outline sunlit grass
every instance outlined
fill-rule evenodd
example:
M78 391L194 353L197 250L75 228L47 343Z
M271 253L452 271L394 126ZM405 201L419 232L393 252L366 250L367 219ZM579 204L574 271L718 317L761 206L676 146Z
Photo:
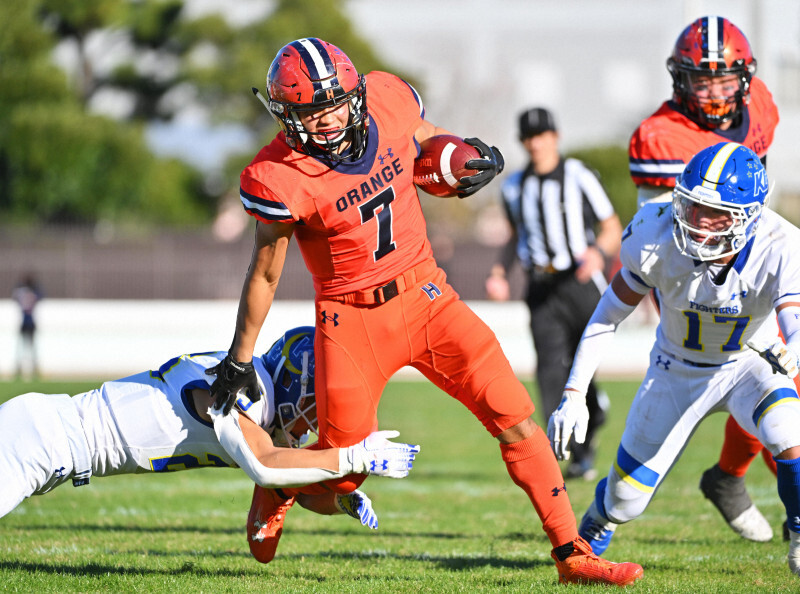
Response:
M207 469L169 474L93 478L89 487L74 488L68 484L44 496L29 499L0 521L0 590L26 592L244 592L552 592L557 581L549 544L530 502L508 478L496 443L464 408L427 383L391 382L383 398L380 412L382 428L400 429L402 438L423 445L413 474L406 480L370 478L364 486L379 513L380 530L369 531L350 518L317 516L296 506L290 511L276 560L264 567L250 557L244 532L252 485L241 471L228 469ZM718 414L705 422L643 517L619 529L606 556L613 560L634 560L645 566L645 579L632 590L646 592L791 592L800 590L800 581L789 573L786 561L787 545L779 539L783 513L772 476L758 460L747 477L751 494L776 531L776 538L765 544L748 543L734 535L696 487L701 473L718 458L725 416ZM636 384L629 382L605 382L613 403L608 423L602 431L597 465L602 472L611 463ZM0 401L28 390L75 393L94 386L94 382L65 384L0 384ZM580 517L593 496L594 484L578 480L567 483L576 515Z

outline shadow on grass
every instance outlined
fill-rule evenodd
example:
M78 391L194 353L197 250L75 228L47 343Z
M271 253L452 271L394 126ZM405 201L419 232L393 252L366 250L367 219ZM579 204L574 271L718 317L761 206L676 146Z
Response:
M193 526L172 526L168 525L154 526L144 526L109 524L84 524L45 525L9 526L4 529L8 531L14 530L19 532L38 531L56 532L60 531L69 532L118 532L163 534L164 533L193 533L226 535L245 534L245 525L235 528L213 528Z
M193 526L172 526L168 525L154 526L76 523L67 525L15 526L5 527L0 533L13 531L21 533L45 531L49 533L64 532L70 533L81 532L111 532L148 534L193 533L205 535L245 535L245 526L233 528L213 528ZM474 533L407 531L391 531L381 530L377 535L388 538L413 539L457 540L467 541L474 540L484 540L489 537L496 541L531 542L536 546L540 544L550 546L547 538L533 525L530 533L516 532L493 535ZM311 529L295 528L287 523L284 533L284 538L297 536L324 537L336 537L369 536L373 534L360 526L354 526L348 529Z
M109 575L170 575L191 574L200 576L221 577L262 576L265 566L253 561L252 567L246 569L236 568L202 567L191 561L187 561L179 568L155 568L130 565L87 563L56 563L52 564L21 561L0 561L0 572L17 571L33 573L80 577L105 577ZM553 565L551 560L528 560L510 559L494 556L447 557L423 554L415 555L399 555L382 552L336 552L296 553L279 557L270 565L279 569L281 560L302 560L306 562L320 561L387 560L434 565L443 570L457 572L489 567L513 570L529 570L544 566ZM250 557L249 553L213 552L214 559L229 557ZM179 557L184 555L159 552L146 552L148 556L157 557L172 556Z

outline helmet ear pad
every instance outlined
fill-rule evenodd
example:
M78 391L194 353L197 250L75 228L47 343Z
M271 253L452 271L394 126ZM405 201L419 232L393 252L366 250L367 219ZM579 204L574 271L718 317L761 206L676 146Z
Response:
M275 414L271 434L276 444L294 447L301 445L302 438L307 431L318 434L314 381L314 327L306 326L291 329L278 339L261 358L271 377L273 386Z
M731 142L722 142L702 150L692 158L676 181L672 205L673 227L673 237L678 250L684 255L700 261L714 261L734 255L743 249L754 238L763 209L767 206L770 193L769 182L763 165L757 155L747 147Z
M323 155L335 160L354 160L362 155L366 146L368 119L366 100L366 84L364 76L359 74L350 60L339 48L318 38L303 38L292 42L281 48L269 68L266 83L269 111L284 133L288 145L295 150L307 154ZM300 114L304 112L314 112L343 104L348 104L349 114L347 125L336 135L336 140L326 143L314 142L302 124ZM346 139L350 144L348 154L340 155L339 148Z

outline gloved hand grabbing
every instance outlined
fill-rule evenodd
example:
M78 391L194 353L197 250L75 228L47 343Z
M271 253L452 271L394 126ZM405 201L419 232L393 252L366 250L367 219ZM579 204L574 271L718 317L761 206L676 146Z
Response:
M559 406L552 414L548 422L547 434L553 450L558 460L569 460L570 456L569 446L570 438L574 435L576 443L584 443L588 429L589 413L586 403L584 394L573 390L564 390Z
M229 414L238 396L239 391L244 389L247 397L253 402L260 400L261 394L256 373L252 361L243 363L235 361L229 353L219 364L206 370L206 375L217 375L216 379L210 387L210 393L214 401L213 408L217 410L222 409L223 416Z
M373 508L370 498L364 493L358 490L345 495L337 494L335 500L336 507L342 512L360 521L362 525L367 526L372 529L378 529L378 518Z
M498 148L494 146L490 147L477 138L465 138L464 141L468 144L475 147L480 154L481 159L472 159L466 163L466 167L478 170L478 173L471 176L463 177L459 180L458 191L458 197L463 198L472 195L489 183L494 177L502 172L504 167L504 159Z
M763 359L769 363L773 370L773 373L780 373L788 376L789 379L794 379L798 374L798 370L800 363L798 356L792 349L779 340L771 344L763 343L751 340L745 344L750 348L758 353Z
M393 478L403 478L408 475L416 455L420 450L419 445L414 445L389 441L389 439L399 436L399 431L378 431L372 433L360 443L340 450L340 470L344 470L348 473L369 474Z

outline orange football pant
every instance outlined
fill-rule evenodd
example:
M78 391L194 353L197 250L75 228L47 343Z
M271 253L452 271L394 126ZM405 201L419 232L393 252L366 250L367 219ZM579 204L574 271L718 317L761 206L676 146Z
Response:
M445 272L433 267L431 272L397 296L382 304L356 305L319 297L316 302L315 365L315 386L321 447L345 447L357 443L378 428L377 411L381 395L390 378L404 366L413 366L433 383L468 408L494 437L530 417L535 409L530 396L514 373L493 332L459 297L446 281ZM501 445L501 453L513 481L526 491L555 547L571 541L577 536L575 520L559 467L543 431L539 428L532 436L515 444ZM363 474L350 476L324 483L336 492L347 493L358 487L364 479ZM319 492L319 487L311 486L302 492Z

